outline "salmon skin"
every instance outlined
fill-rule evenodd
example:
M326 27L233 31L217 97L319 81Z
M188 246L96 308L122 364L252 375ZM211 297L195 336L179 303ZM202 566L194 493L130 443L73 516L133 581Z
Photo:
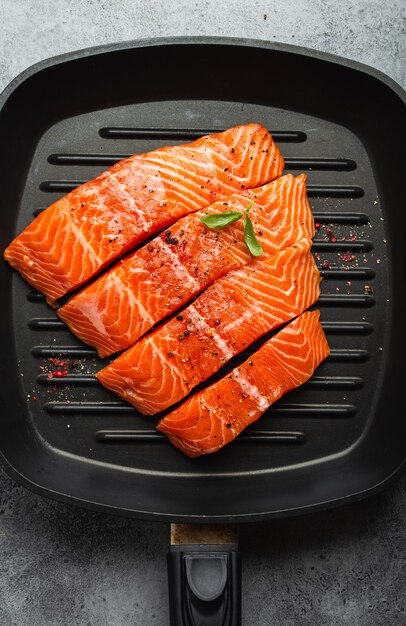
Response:
M193 297L227 272L251 262L253 258L245 245L243 235L243 220L235 222L222 230L212 230L205 227L201 220L203 214L230 211L244 212L250 203L254 201L249 214L264 252L263 259L305 237L312 238L315 234L313 217L307 198L305 173L295 177L288 174L264 186L234 194L225 201L219 201L202 210L179 220L171 228L128 257L72 298L58 310L58 315L80 339L96 348L100 356L104 357L127 348L155 324L187 303Z
M95 375L102 384L136 407L142 414L152 414L162 411L183 398L198 384L211 376L232 357L242 351L264 334L296 316L316 301L319 296L320 275L310 250L311 240L303 239L262 262L258 261L232 271L216 281L179 315L173 318L140 340Z
M286 393L307 381L321 362L329 355L330 351L324 332L319 321L319 311L303 313L279 332L246 361L226 376L189 399L159 422L157 429L167 435L173 444L188 456L194 457L215 452L234 439L249 425L255 421L277 400Z
M56 300L85 283L108 264L155 233L167 227L179 218L227 197L238 190L260 186L280 176L284 166L284 161L269 132L262 125L253 123L234 127L223 132L205 136L190 144L165 147L143 154L136 155L122 160L94 179L82 185L48 207L8 245L3 257L33 286L46 295L49 305L56 306Z

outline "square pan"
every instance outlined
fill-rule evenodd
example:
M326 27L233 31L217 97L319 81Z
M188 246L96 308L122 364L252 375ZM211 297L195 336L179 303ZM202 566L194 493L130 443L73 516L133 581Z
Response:
M89 180L124 155L193 139L208 132L251 121L263 122L274 136L286 160L286 171L308 172L309 194L315 218L321 225L312 248L324 277L318 308L333 352L309 383L285 397L237 441L215 455L193 460L186 458L155 432L156 419L142 417L96 383L93 374L103 363L65 328L43 301L5 262L1 262L1 383L0 452L5 468L24 485L44 495L115 513L172 521L251 521L324 508L367 495L385 487L403 472L406 459L401 366L404 349L403 327L405 248L403 173L405 162L405 95L401 87L373 68L325 54L286 45L249 40L210 38L176 38L131 42L84 50L49 59L26 70L7 87L0 99L0 131L2 137L0 203L2 211L2 250L45 207L84 180ZM74 358L77 367L70 379L49 379L50 358ZM338 241L328 241L330 230Z

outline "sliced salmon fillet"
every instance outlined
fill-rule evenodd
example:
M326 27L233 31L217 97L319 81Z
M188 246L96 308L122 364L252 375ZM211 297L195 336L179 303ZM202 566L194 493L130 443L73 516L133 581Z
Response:
M244 212L253 200L249 215L264 252L261 260L305 237L312 238L315 234L313 217L307 198L305 173L296 178L288 174L264 186L231 195L226 201L219 201L202 210L179 220L171 228L128 257L72 298L58 310L58 315L80 339L96 348L101 357L123 350L132 344L155 324L187 303L190 299L227 272L251 262L253 258L245 244L243 236L243 220L235 222L222 230L212 230L205 227L200 218L205 214L232 211Z
M187 455L192 457L215 452L234 439L249 425L255 421L277 400L286 393L307 381L321 362L329 355L330 351L324 332L319 321L319 311L303 313L269 340L244 363L231 371L231 373L184 402L181 406L162 419L157 426L158 430L166 434L174 445Z
M49 304L54 305L57 299L83 284L108 264L151 235L175 222L179 218L226 197L238 190L260 186L282 175L284 161L269 132L261 124L248 124L231 128L223 132L205 136L190 144L165 147L122 160L96 178L82 185L48 207L9 245L4 254L5 259L32 285L47 296Z
M319 295L320 275L310 250L311 240L303 239L262 262L257 261L229 273L216 281L179 315L173 318L140 340L95 375L102 384L136 407L141 413L152 414L162 411L184 397L199 383L207 379L233 356L239 353L262 335L299 314L316 301Z

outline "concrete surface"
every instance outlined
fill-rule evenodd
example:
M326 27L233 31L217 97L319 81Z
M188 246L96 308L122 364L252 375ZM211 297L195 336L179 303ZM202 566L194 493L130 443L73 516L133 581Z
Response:
M0 626L164 626L168 624L165 556L168 530L164 525L117 518L47 501L21 488L0 470ZM406 6L403 0L384 3L373 0L288 1L280 0L191 1L71 0L0 0L0 91L18 73L36 61L63 52L108 42L169 35L221 35L258 38L298 44L356 59L380 69L405 87L405 38ZM243 527L240 534L243 563L243 626L282 626L323 625L384 626L406 625L406 548L406 477L384 494L339 509L305 517Z

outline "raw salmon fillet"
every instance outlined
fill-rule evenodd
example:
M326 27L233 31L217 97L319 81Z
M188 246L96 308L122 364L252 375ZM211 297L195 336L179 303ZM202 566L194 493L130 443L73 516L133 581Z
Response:
M207 379L233 356L239 353L264 334L296 316L316 301L319 295L320 275L310 250L311 240L304 239L263 261L256 261L229 273L216 281L179 315L173 318L137 342L111 363L96 374L102 384L136 407L141 413L152 414L162 411L184 397L199 383Z
M281 330L246 361L226 376L184 402L181 406L162 419L157 426L158 430L166 434L174 445L190 457L194 457L215 452L237 437L243 429L255 421L277 400L286 393L307 381L321 362L329 355L330 351L324 332L319 321L319 311L304 313Z
M80 339L96 348L101 357L123 350L132 344L156 323L186 304L190 299L227 272L251 262L253 258L244 242L242 219L221 230L210 230L200 221L203 214L230 211L244 212L253 200L249 215L264 252L263 259L305 237L310 238L314 237L314 221L307 198L306 187L306 175L302 174L296 178L288 174L264 186L234 194L225 201L219 201L200 211L181 219L167 231L122 261L89 286L73 297L58 310L58 315Z
M284 161L270 134L262 125L254 123L231 128L223 132L205 136L190 144L165 147L122 160L96 178L82 185L48 207L9 245L4 254L5 259L32 285L47 296L48 303L54 306L57 299L86 282L109 263L156 232L167 227L179 218L226 197L238 190L260 186L280 176L284 166Z

